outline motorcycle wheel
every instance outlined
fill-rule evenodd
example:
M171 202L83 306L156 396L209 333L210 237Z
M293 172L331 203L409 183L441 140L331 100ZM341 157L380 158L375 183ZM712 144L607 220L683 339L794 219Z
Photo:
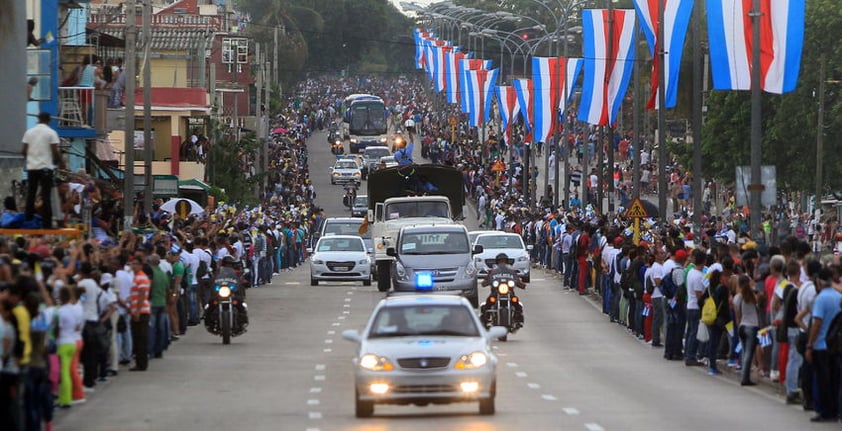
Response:
M229 310L223 310L221 314L221 329L222 341L224 345L230 344L231 334L231 318Z

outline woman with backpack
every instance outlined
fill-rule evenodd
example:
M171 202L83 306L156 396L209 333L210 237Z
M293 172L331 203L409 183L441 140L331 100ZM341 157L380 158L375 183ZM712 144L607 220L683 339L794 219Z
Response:
M730 275L717 270L715 270L711 273L709 286L702 295L703 307L715 307L715 318L711 320L706 319L706 311L702 308L702 323L707 325L709 334L708 349L708 357L709 375L717 375L721 374L717 367L716 361L718 358L718 353L721 339L725 329L726 324L730 321L729 293L727 285ZM708 305L708 301L712 301L712 305Z
M741 386L751 386L756 385L751 379L751 369L757 342L757 335L759 327L758 299L753 288L753 282L747 275L740 275L738 281L738 292L734 297L733 302L735 319L735 323L738 324L738 332L742 346L742 350L741 363L742 367L741 374Z

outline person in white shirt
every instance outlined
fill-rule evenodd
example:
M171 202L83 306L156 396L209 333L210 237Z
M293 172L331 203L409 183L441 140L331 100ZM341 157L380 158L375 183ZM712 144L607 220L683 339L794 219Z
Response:
M57 132L50 127L51 115L46 112L41 112L38 116L38 124L26 131L22 139L22 154L26 159L27 180L27 194L25 208L25 216L26 220L34 219L36 195L40 187L43 205L42 210L44 214L42 228L52 229L52 191L54 184L54 170L58 167L65 167L58 148L60 141Z
M111 329L110 342L109 348L100 353L99 362L99 381L103 382L107 381L107 377L117 375L118 361L117 363L116 334L116 328L119 315L117 311L117 295L115 291L112 287L113 275L109 273L103 273L100 278L101 293L98 298L97 310L98 310L101 322Z
M84 322L78 308L71 304L72 294L69 287L61 287L58 297L61 305L58 309L58 336L56 341L58 354L61 366L60 375L60 380L57 403L62 408L69 408L72 404L72 391L73 387L71 363L77 347L77 340L81 339L81 329Z
M646 272L645 279L647 292L650 293L652 301L652 327L651 331L652 347L655 348L663 347L661 340L661 336L664 329L665 306L663 294L661 290L661 286L663 275L663 264L665 252L659 248L655 248L654 261Z
M127 257L121 257L119 262L122 269L116 270L113 285L113 287L118 299L118 311L125 324L125 330L121 332L115 329L117 336L117 348L119 352L119 364L126 365L130 363L132 356L132 337L128 329L130 318L128 303L132 288L134 275L129 265L127 265Z
M665 298L666 303L665 308L667 314L665 334L665 358L669 360L676 360L684 358L682 346L682 342L685 332L686 310L685 304L678 302L677 297L670 298ZM680 289L684 286L684 273L682 269L688 253L682 249L677 249L669 259L664 262L663 269L661 286L665 288L663 279L667 277L671 277L674 284Z
M197 278L197 273L200 260L198 253L203 253L195 248L193 241L187 241L182 251L181 256L182 263L186 265L186 268L189 273L189 280L187 296L188 302L188 326L196 326L199 322L199 307L197 294L199 282Z
M603 302L603 313L609 315L611 322L616 322L619 318L619 305L620 299L619 295L620 291L619 283L614 283L615 275L623 269L616 266L616 262L621 250L614 247L622 245L622 238L618 237L619 242L615 241L606 245L603 249L601 254L602 258L601 265L601 270L604 275L601 278L602 282Z
M699 299L705 291L703 268L706 262L706 255L702 252L698 250L694 250L692 255L693 259L693 267L687 274L685 285L687 301L686 307L687 313L687 329L685 335L685 364L689 366L697 366L701 364L699 360L699 343L697 339L698 326L700 323L701 313L699 303Z
M84 386L90 390L96 385L95 381L99 351L98 344L95 333L99 320L100 316L97 309L99 296L102 290L92 276L93 266L88 262L83 262L80 267L81 280L76 284L84 292L80 298L80 302L83 310L83 318L85 322L82 334L83 342L83 348L81 356L84 368Z

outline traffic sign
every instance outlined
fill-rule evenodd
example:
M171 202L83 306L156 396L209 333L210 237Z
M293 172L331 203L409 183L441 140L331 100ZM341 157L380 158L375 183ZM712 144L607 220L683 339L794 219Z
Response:
M493 173L494 172L503 172L505 171L505 167L503 163L499 160L497 160L493 165L491 169Z
M639 198L635 198L626 213L626 218L636 218L638 219L643 218L647 218L650 216Z

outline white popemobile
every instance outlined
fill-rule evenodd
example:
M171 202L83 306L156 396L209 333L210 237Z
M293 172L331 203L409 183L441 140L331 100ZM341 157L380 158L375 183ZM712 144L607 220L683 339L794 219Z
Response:
M310 279L313 286L318 285L319 281L362 281L365 286L371 286L371 262L363 239L356 235L328 235L320 238L314 249L307 250L311 253L310 262L311 275Z

